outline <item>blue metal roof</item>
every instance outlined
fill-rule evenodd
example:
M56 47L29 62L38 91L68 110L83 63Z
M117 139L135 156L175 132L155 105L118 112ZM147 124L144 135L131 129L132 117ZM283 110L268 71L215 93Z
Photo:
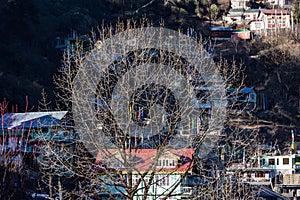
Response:
M234 8L236 9L231 9L230 8L229 13L234 12L242 12L246 11L242 8Z
M246 13L259 12L261 10L259 9L247 9L249 10L245 10L245 14Z
M202 102L197 104L196 107L197 108L210 108L211 106L211 102L207 101L209 102Z
M242 88L240 91L243 93L250 93L254 92L254 89L252 88Z

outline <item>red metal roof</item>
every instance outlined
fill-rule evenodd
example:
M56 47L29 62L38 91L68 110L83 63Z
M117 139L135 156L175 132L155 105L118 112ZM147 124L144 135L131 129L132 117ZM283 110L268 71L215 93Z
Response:
M290 12L287 10L273 9L272 10L264 9L262 10L260 10L260 12L265 14L268 15L279 15L284 14L284 15L288 14L289 16Z
M135 172L147 172L154 171L157 173L183 173L187 171L191 173L193 162L192 157L194 153L194 149L188 148L182 149L165 149L161 155L157 156L157 149L144 149L132 150L131 154L129 154L129 151L122 152L121 150L115 149L107 149L99 152L96 159L96 163L108 163L109 165L109 160L115 159L119 159L123 164L123 159L126 153L127 157L129 155L133 158L135 163L133 167ZM161 167L160 166L152 167L155 162L156 158L163 159L172 159L176 160L175 166ZM116 171L122 171L124 174L128 171L121 167Z

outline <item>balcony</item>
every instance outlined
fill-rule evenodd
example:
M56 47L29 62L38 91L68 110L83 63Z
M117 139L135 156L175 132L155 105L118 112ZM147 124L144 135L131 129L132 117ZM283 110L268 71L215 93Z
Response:
M192 191L193 191L192 187L182 187L181 186L180 191L183 195L192 195Z

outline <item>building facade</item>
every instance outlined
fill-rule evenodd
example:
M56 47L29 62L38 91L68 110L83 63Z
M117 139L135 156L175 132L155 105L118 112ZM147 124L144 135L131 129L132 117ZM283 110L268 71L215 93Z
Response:
M258 19L262 21L264 25L263 28L267 30L271 30L280 29L290 28L291 24L290 23L290 12L287 10L274 9L272 10L263 9L262 11L261 9L258 18Z
M109 149L104 152L99 152L95 163L101 163L102 166L109 166L125 176L126 183L127 187L131 186L132 188L136 187L136 191L133 200L140 200L144 199L146 187L147 189L146 193L148 200L164 199L171 191L172 197L167 198L168 200L187 199L192 193L192 188L185 184L185 181L182 181L186 175L192 174L193 164L192 158L194 151L193 149L170 149L166 150L160 155L157 149L138 149L127 155L123 155L119 150ZM130 174L125 161L127 156L134 159L134 163L132 174Z

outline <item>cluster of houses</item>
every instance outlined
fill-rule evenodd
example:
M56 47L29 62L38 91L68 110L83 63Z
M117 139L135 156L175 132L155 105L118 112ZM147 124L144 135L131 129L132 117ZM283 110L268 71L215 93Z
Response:
M135 151L130 154L135 163L133 168L131 182L132 186L137 186L134 199L138 200L143 198L144 193L147 188L147 199L161 199L170 192L173 195L167 199L189 199L193 195L197 194L197 185L204 184L199 178L197 170L197 161L193 158L198 155L196 150L192 148L166 149L159 154L158 149L148 148L142 148ZM40 166L38 159L43 152L42 143L49 141L54 141L58 146L71 144L77 138L76 133L72 128L67 128L63 120L68 112L62 111L55 112L8 113L2 116L1 147L1 160L7 159L7 152L13 152L10 155L16 163L37 170ZM246 156L242 148L236 149L234 160L225 170L229 176L232 174L231 180L237 180L243 184L260 188L260 197L284 199L289 198L300 197L300 154L297 154L295 150L294 141L292 141L291 152L283 154L277 148L266 146L257 146L257 153L252 157L245 158ZM96 165L101 166L97 170L105 169L113 174L117 172L126 176L129 172L124 163L125 158L123 152L117 149L107 149L103 151L99 151L95 161ZM125 199L120 195L120 191L125 192L118 184L114 194L117 199ZM103 193L99 193L100 197L109 199L108 191L103 191ZM224 167L227 160L219 154L218 158ZM218 148L227 149L220 144ZM254 101L254 99L249 97L249 101ZM149 183L149 189L145 186ZM145 177L142 173L146 173ZM114 187L110 185L106 187Z
M58 125L61 124L61 121L65 116L67 112L65 111L57 111L53 112L38 112L16 113L8 113L4 114L1 118L0 143L0 153L3 162L7 161L6 157L9 155L13 159L9 159L12 163L20 166L24 164L31 168L37 168L38 164L37 158L40 153L41 149L42 143L48 140L55 140L59 142L63 141L66 142L73 139L73 135L68 134L64 131L60 130Z
M55 145L54 149L58 155L62 153L61 149L69 146L70 152L75 152L76 146L74 142L78 139L78 135L72 126L68 126L67 119L67 111L54 111L51 112L7 113L1 117L0 152L2 162L6 161L9 155L11 160L17 165L30 168L34 170L39 171L45 151L44 144L48 142ZM147 183L151 185L147 190L147 199L158 199L163 198L170 192L173 194L167 199L188 199L197 194L197 185L202 184L197 171L198 165L194 159L197 154L196 149L191 147L181 148L172 148L166 149L159 154L158 149L150 146L141 148L132 153L131 156L135 163L133 169L138 169L136 172L132 170L132 186L137 185L137 191L133 199L142 199ZM128 173L128 168L124 167L124 154L117 149L107 149L108 153L99 152L94 163L99 167L101 173L101 168L109 166L109 172L114 173L118 172L126 176ZM257 109L257 102L259 102L259 96L254 88L233 88L227 91L228 101L243 104L250 110ZM293 168L297 162L297 155L293 155L295 156L289 161L279 159L282 165L289 163ZM197 121L190 120L191 134L195 135L195 132L199 131ZM117 184L114 194L116 198L122 199L119 191L125 191ZM109 184L105 188L103 192L98 194L104 199L109 198L106 189L113 186ZM208 108L212 105L208 103L203 104L199 103L199 108ZM270 159L264 162L262 160L261 168L268 162L270 167ZM282 174L292 174L291 170L285 172L281 171ZM209 93L209 88L198 88L198 90L205 90ZM270 183L275 176L268 175ZM141 174L146 172L150 173L142 177ZM296 174L298 172L296 169L292 171ZM272 169L266 171L271 174ZM280 188L285 191L283 186ZM278 158L274 157L275 161Z
M271 148L267 146L258 146L256 155L250 158L249 162L243 164L242 162L233 164L228 168L228 173L234 172L238 172L238 177L241 182L253 186L260 186L265 191L270 193L268 197L276 199L296 199L300 198L300 155L292 151L289 153L282 154L282 153L274 148ZM270 148L272 150L270 153Z
M231 8L226 16L223 16L223 22L231 26L225 27L211 27L211 39L218 41L219 40L234 40L238 39L249 40L253 38L253 36L260 36L275 35L282 30L286 30L293 29L293 19L292 4L289 2L284 0L266 1L263 5L262 1L257 7L259 8L253 8L254 1L242 0L231 0ZM262 8L258 6L261 6L266 7L266 3L273 8L272 9ZM237 30L232 28L232 26L237 26L241 28Z

